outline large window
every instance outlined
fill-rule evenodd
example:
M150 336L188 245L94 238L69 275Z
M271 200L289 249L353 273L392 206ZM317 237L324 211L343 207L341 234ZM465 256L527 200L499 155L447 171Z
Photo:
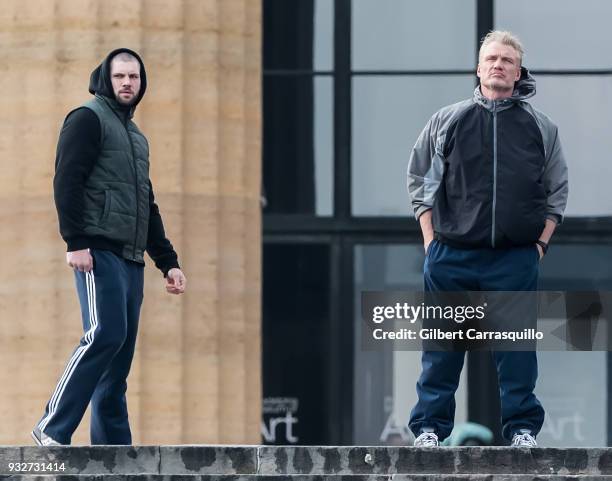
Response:
M612 2L605 0L591 0L563 2L552 0L540 0L533 2L526 0L496 0L495 5L495 27L514 31L524 42L526 52L524 64L533 71L537 81L537 93L533 100L533 105L548 114L558 126L570 173L570 193L566 215L571 216L612 216L612 192L607 181L612 173L612 163L610 157L612 150L612 138L609 133L612 122L612 53L608 47L612 42L612 32L608 25L612 12Z
M475 49L474 34L476 26L476 0L352 0L352 69L356 71L371 70L385 71L471 69L475 67Z
M263 185L264 213L328 216L332 214L333 192L333 130L333 20L334 4L332 0L265 0L263 12L263 65L264 69L263 96L264 123L263 130Z
M612 55L607 47L612 44L612 31L609 27L609 20L612 16L612 3L607 0L584 0L576 1L540 0L535 2L528 0L494 0L494 28L511 30L521 38L527 50L526 60L532 69L569 70L586 70L599 69L610 70L612 66Z
M310 243L270 243L266 244L263 251L263 350L263 441L270 444L319 444L327 438L326 431L333 421L327 408L327 395L329 388L328 370L330 345L326 334L329 328L330 306L330 250L328 244Z
M354 75L352 87L352 165L351 202L353 216L401 216L405 218L413 215L406 188L406 168L411 149L432 113L444 106L470 95L474 87L473 75Z
M266 75L264 79L264 116L266 120L264 127L264 184L265 212L277 214L298 214L328 216L332 214L333 202L333 139L333 80L330 76L307 75Z

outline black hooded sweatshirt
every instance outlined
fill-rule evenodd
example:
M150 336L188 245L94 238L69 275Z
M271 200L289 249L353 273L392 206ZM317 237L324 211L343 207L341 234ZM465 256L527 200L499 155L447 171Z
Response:
M67 244L67 251L72 251L96 247L108 249L121 256L121 246L107 245L93 245L93 240L83 233L83 200L85 183L92 170L101 150L101 125L95 113L88 108L80 107L69 113L65 120L61 130L58 142L55 165L54 188L54 197L59 219L60 233ZM171 243L166 237L160 212L154 198L153 188L150 184L150 210L146 251L165 276L170 269L179 266L176 253ZM90 77L89 92L113 99L115 98L110 77L110 61L119 53L126 52L137 58L141 67L141 85L139 94L133 105L124 107L125 115L131 117L137 105L144 95L147 84L145 67L139 55L133 51L125 48L120 48L111 52L106 58L92 73Z

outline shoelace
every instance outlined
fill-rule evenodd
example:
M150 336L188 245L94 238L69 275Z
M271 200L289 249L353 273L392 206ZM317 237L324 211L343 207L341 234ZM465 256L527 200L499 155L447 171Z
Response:
M534 445L534 439L528 434L517 434L514 439L514 443L515 445L524 446L530 446L530 447Z
M424 433L421 441L420 444L424 446L431 445L437 445L437 440L436 436L432 433Z

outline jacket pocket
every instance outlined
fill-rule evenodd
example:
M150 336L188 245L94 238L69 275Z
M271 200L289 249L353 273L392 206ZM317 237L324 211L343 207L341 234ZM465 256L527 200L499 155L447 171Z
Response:
M105 190L104 193L105 198L104 203L104 207L101 219L100 220L100 224L104 224L107 220L110 213L111 199L111 195L112 191L110 190Z

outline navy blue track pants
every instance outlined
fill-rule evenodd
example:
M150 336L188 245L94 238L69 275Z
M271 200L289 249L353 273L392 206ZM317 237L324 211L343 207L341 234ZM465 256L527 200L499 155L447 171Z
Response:
M424 291L531 291L537 289L539 255L535 245L505 249L458 249L435 240L429 246L424 265ZM418 402L411 413L409 426L416 437L424 431L434 431L442 441L449 436L453 428L455 411L455 395L466 352L423 351L422 356L422 373L417 383ZM537 358L535 352L492 352L498 375L501 401L502 431L503 437L510 440L513 434L523 429L529 430L535 436L541 429L544 418L544 410L534 393L537 377Z
M132 442L126 402L127 380L135 348L140 310L143 298L144 266L124 259L109 251L93 249L94 269L87 273L75 271L76 284L81 310L84 334L70 358L46 407L45 414L38 424L42 431L62 444L70 444L72 436L91 401L91 444L128 445Z

